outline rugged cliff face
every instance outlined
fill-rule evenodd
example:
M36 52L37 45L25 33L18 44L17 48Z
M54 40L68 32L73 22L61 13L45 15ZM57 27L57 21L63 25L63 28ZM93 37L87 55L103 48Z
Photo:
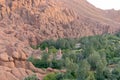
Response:
M61 37L76 37L92 35L99 34L108 33L112 33L118 30L119 30L119 22L116 21L119 19L113 19L111 16L107 15L106 17L106 13L103 11L99 9L97 9L86 1L87 0L71 0L73 1L63 0L60 1L56 0L1 0L0 3L0 11L1 9L0 15L1 25L6 26L11 29L6 29L6 33L7 31L10 35L12 34L21 41L28 40L29 42L29 44L36 44L41 41L48 38L53 38L55 39ZM115 15L118 15L116 14L112 13Z
M79 37L92 35L108 33L114 33L120 30L120 18L116 16L118 16L118 12L114 11L104 11L96 8L90 4L85 0L0 0L0 65L3 66L3 67L1 67L0 72L1 73L1 71L4 71L3 75L5 74L14 76L14 77L18 79L13 79L13 76L11 80L15 80L19 79L20 76L15 75L12 71L14 69L19 71L19 68L33 70L40 74L40 71L32 66L32 64L26 61L28 56L33 53L33 51L30 47L30 45L35 45L46 39L50 39L51 38L55 39L63 37ZM2 68L5 67L5 66L10 68L10 70L5 70ZM29 67L31 64L32 68ZM7 79L2 79L5 80L9 80ZM26 70L25 73L27 73ZM111 17L114 16L116 17ZM0 76L1 79L1 74Z

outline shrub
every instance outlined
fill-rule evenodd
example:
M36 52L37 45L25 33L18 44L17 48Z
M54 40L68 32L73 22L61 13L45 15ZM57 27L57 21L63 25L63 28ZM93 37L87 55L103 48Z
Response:
M50 73L46 76L45 76L43 80L58 80L56 78L56 74L54 73Z
M39 80L36 75L32 75L27 77L23 80Z

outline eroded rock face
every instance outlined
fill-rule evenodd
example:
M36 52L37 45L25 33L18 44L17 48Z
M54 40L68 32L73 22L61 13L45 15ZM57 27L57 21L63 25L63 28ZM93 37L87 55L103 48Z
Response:
M40 69L34 67L32 63L31 62L27 62L27 59L25 54L24 53L14 54L16 53L9 55L6 53L1 53L0 56L0 76L1 80L22 80L27 76L34 74L38 75L40 75L38 76L40 80L45 76L46 72ZM41 75L41 78L40 76Z
M109 33L113 33L119 30L119 22L114 22L117 20L112 18L112 19L105 15L106 14L104 11L97 9L90 4L85 0L71 0L73 1L63 0L60 1L56 0L0 0L0 13L1 17L0 22L1 28L5 29L1 31L6 34L10 36L8 37L12 37L18 39L18 43L17 41L16 44L17 46L20 41L24 43L24 44L29 45L35 45L44 40L47 39L51 38L56 39L62 37L79 37L92 35L99 34Z
M40 72L36 73L35 73L30 70L22 68L9 68L4 66L0 66L0 79L3 80L24 80L25 77L36 74L39 78L41 80L42 80L42 78L46 75L42 74L38 73Z
M69 37L73 38L74 37L79 37L92 35L108 33L113 33L120 30L119 24L119 19L112 18L104 11L97 9L93 6L84 0L70 0L72 1L66 0L0 0L0 65L2 68L0 67L0 79L5 80L19 80L28 75L32 73L31 71L34 71L40 78L46 73L40 69L35 68L30 62L26 62L29 55L34 54L33 52L36 52L29 46L38 44L43 40L51 38L55 39L60 38ZM5 75L9 76L9 78L5 77Z

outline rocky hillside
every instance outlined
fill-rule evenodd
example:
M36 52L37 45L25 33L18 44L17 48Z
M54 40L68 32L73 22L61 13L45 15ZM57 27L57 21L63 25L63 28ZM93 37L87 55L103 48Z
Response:
M27 57L31 54L35 52L30 47L30 45L36 45L42 41L46 39L50 39L51 38L55 39L63 37L79 37L92 35L108 33L114 33L120 30L120 19L118 16L119 11L104 11L96 8L85 0L34 0L0 0L0 75L1 73L0 78L2 78L2 80L19 80L29 74L31 73L26 71L31 71L31 70L39 74L40 75L44 72L39 69L35 68L31 63L27 62ZM11 77L10 78L6 78L5 74L6 75ZM23 72L25 73L21 73L21 71Z

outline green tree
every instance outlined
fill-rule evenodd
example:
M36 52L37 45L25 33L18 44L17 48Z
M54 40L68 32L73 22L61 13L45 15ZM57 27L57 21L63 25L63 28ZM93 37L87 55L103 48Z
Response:
M98 62L101 60L99 53L98 53L94 51L95 52L91 54L88 58L88 62L89 62L91 66L91 70L96 70Z
M114 78L117 78L115 79L120 80L120 64L118 64L114 69L112 72Z
M78 65L76 63L75 64L71 58L71 60L68 58L66 58L65 62L66 64L65 65L67 69L67 74L68 76L66 77L72 79L76 78L76 73L78 69Z
M98 63L97 61L96 68L96 76L97 80L104 80L105 78L103 73L105 68L104 63L103 65L102 61L101 59Z
M81 61L80 61L78 70L77 71L77 80L86 80L89 76L90 66L88 62L86 61L88 60L83 60Z
M56 42L56 48L59 49L65 49L65 45L66 41L63 39L58 39Z

